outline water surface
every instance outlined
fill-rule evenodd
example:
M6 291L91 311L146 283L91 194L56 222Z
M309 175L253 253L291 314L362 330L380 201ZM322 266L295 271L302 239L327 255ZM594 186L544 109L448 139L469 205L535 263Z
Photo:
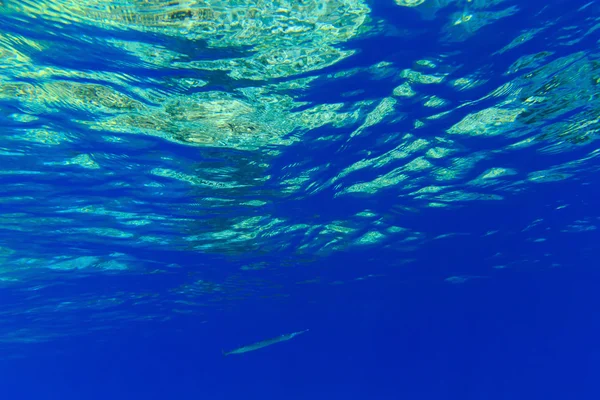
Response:
M335 0L325 1L0 0L0 375L10 398L251 398L453 399L598 398L596 379L600 357L596 259L599 217L598 147L600 62L598 49L600 8L594 1L442 0ZM311 330L290 342L223 359L222 351L307 329Z

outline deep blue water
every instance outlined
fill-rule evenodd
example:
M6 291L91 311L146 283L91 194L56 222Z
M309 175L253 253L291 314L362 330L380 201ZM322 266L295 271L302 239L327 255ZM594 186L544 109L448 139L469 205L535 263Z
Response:
M319 1L259 3L258 28L250 14L241 14L241 26L227 18L239 4L227 1L213 3L119 0L109 9L94 1L47 0L43 2L0 0L0 379L3 399L238 399L597 399L600 395L600 304L598 263L600 178L599 158L600 8L594 1L430 0L411 8L394 1L332 1L326 12ZM222 352L307 328L299 337L243 354L224 356ZM279 25L305 28L278 36ZM330 63L331 48L349 53Z

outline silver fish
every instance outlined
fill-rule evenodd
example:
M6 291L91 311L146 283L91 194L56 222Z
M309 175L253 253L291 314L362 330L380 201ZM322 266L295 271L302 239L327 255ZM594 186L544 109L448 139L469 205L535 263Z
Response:
M232 350L233 351L225 352L223 350L223 355L240 354L266 347L271 345L277 343L289 340L299 335L308 331L308 329L305 330L281 335L280 336L255 343Z

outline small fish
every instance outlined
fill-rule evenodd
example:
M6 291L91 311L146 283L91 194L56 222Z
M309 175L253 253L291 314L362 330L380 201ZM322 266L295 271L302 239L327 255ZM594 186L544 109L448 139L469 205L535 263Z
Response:
M232 350L233 351L225 352L223 350L223 355L225 356L233 354L240 354L255 350L272 345L273 344L289 340L295 337L308 331L308 329L305 330L281 335L280 336L255 343Z

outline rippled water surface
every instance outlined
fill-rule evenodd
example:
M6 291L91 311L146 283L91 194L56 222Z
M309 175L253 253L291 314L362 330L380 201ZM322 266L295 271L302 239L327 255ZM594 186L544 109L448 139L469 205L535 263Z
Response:
M11 398L260 398L453 399L598 398L594 382L600 360L597 284L600 146L600 3L595 1L453 0L280 0L0 0L0 371L15 388ZM251 353L222 358L221 351L311 328L302 337Z

